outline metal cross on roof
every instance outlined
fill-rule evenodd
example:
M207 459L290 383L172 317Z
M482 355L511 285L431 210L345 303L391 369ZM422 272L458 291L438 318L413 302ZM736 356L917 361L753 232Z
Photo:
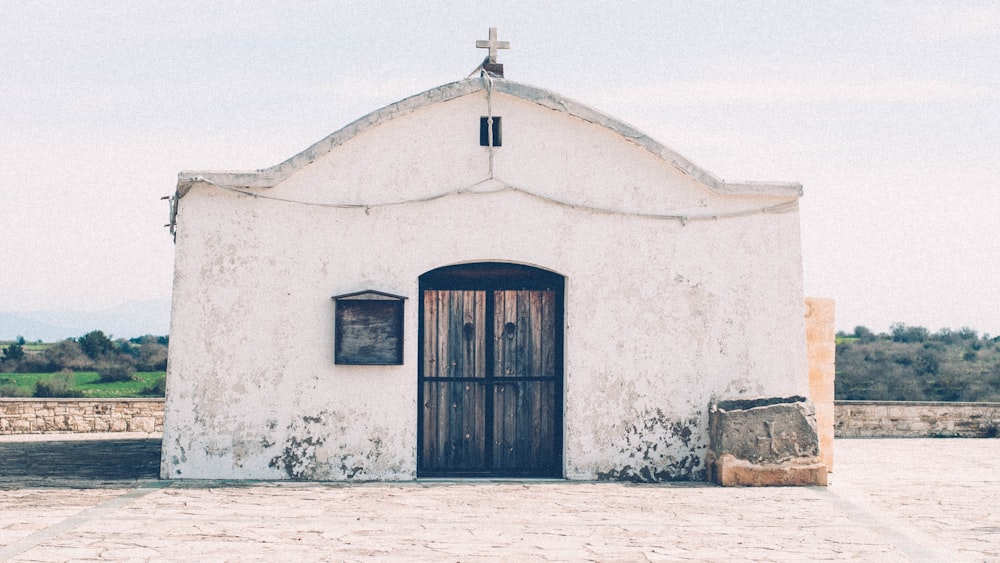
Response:
M491 27L489 30L489 40L476 40L476 48L482 48L489 49L488 60L491 63L497 63L497 49L510 49L510 45L509 41L497 41L497 28Z

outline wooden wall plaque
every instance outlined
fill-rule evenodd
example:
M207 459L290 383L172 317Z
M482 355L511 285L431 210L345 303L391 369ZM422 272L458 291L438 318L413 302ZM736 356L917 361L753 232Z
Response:
M405 297L398 296L371 290L333 297L335 308L335 364L358 365L403 365L403 308Z

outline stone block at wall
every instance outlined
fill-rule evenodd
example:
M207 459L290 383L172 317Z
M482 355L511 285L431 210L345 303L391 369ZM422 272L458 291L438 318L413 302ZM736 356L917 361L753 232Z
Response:
M0 434L80 433L101 432L162 432L164 404L163 399L46 399L2 398L0 402Z
M851 401L837 401L835 405L836 415L836 437L841 438L907 438L930 437L962 437L975 438L1000 436L1000 403L915 402Z
M819 439L816 429L814 404L804 397L793 397L722 401L711 404L709 420L710 448L706 461L709 480L724 486L798 486L827 484L827 468L819 457Z

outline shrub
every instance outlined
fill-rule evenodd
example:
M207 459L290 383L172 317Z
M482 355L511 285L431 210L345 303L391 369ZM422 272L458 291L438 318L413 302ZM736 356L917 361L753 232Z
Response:
M13 378L7 377L2 377L0 380L0 397L24 397L29 395L29 393L21 389Z
M137 367L142 371L165 371L167 362L167 346L153 340L145 340L138 346L138 356L136 360Z
M915 361L916 373L918 375L937 375L940 370L940 360L938 356L933 350L925 349L918 353Z
M165 377L159 377L152 385L144 388L140 393L145 396L165 397Z
M20 373L51 373L59 371L59 367L54 365L44 357L38 354L28 354L24 359L17 363L16 371Z
M35 384L34 397L47 398L64 398L68 397L72 398L85 396L82 391L72 389L73 385L72 374L62 372L49 378L38 380Z
M136 379L135 372L135 368L129 363L122 362L116 363L105 362L97 365L97 371L101 382L116 382L131 381Z
M25 355L22 344L14 343L2 349L3 355L1 361L13 361L15 362L22 359Z
M895 323L890 328L893 342L901 342L905 343L914 342L924 342L929 336L929 332L926 328L918 326L907 326L902 323Z
M912 356L901 353L893 354L892 360L896 363L903 366L909 366L913 364L913 360Z
M958 336L963 340L976 340L978 337L978 332L968 327L962 327L958 332Z
M76 339L80 346L84 354L93 360L99 360L103 355L111 353L114 349L114 342L100 330L94 330Z
M54 344L46 350L43 354L44 359L48 362L49 366L48 371L58 371L65 368L83 370L92 366L92 362L84 353L79 343L71 339L67 339ZM46 371L38 369L37 371Z
M859 325L855 327L854 332L854 336L859 339L865 341L870 341L875 339L875 335L873 334L871 330L864 326Z

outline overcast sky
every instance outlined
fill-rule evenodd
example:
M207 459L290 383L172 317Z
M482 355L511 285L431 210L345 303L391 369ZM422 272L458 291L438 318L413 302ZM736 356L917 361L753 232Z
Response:
M432 87L464 78L485 55L474 46L494 25L513 48L499 54L509 79L553 90L627 121L725 180L794 181L804 184L801 212L806 295L835 298L840 330L863 324L880 332L896 321L931 329L963 327L1000 335L1000 6L999 2L781 2L763 2L533 2L0 2L0 311L97 310L136 300L170 297L174 247L166 230L167 203L158 199L172 192L181 169L255 169L277 164L369 111Z

